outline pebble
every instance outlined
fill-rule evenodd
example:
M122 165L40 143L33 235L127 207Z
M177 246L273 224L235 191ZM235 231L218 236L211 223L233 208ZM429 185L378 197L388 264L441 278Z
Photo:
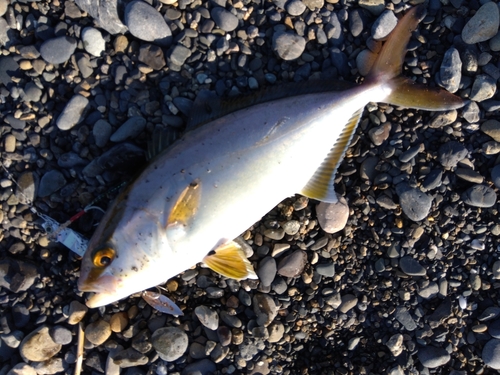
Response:
M272 256L267 256L261 260L257 269L257 275L261 283L264 287L268 287L271 285L275 278L277 270L276 260Z
M297 277L301 275L307 263L307 255L304 251L300 250L295 250L294 252L286 256L278 262L277 272L279 275L287 277Z
M497 188L500 188L500 164L498 164L492 169L491 174L491 179L494 184Z
M156 330L151 337L151 341L155 349L163 360L170 362L177 360L187 351L189 341L187 334L179 328L175 327L164 327Z
M68 315L68 324L73 325L78 324L84 317L88 310L87 306L84 305L78 301L72 301L69 306Z
M98 57L105 51L105 41L103 37L101 32L95 28L91 27L86 27L81 31L81 36L85 50L92 55Z
M338 307L339 312L340 312L344 314L346 313L356 306L358 302L358 298L355 296L351 294L346 294L341 297L341 303Z
M456 168L454 172L457 176L458 177L466 181L474 183L480 184L483 182L484 178L478 172L473 170L469 168Z
M493 338L500 339L500 319L499 321L498 319L488 323L487 328L488 332Z
M19 64L10 56L2 56L0 59L0 83L2 83L10 90L14 85L13 78L19 78Z
M195 362L191 363L185 367L183 371L182 370L182 375L210 375L216 372L217 368L216 366L211 360L207 359L202 359L202 360Z
M285 10L292 16L299 16L305 11L306 7L306 5L300 0L292 0L287 2L285 6Z
M477 207L481 207L485 208L494 206L497 200L497 196L495 191L491 187L484 185L474 185L468 189L462 194L462 198L465 203L471 206Z
M132 139L136 137L145 129L147 120L140 116L133 116L128 119L111 135L110 140L116 143L122 142L128 139Z
M408 311L406 307L397 307L395 312L395 316L396 320L402 324L405 328L406 330L410 331L414 331L417 327L417 326L414 320Z
M117 332L118 333L123 331L128 325L129 321L128 314L125 312L119 312L112 315L109 322L111 331L113 332Z
M372 128L369 130L368 135L372 143L376 146L380 146L388 139L392 127L390 123L385 123L380 126Z
M489 40L497 34L500 23L500 18L498 6L495 2L487 2L479 8L472 18L467 22L462 31L462 38L465 43L469 44L473 44Z
M72 342L72 334L70 330L62 326L57 325L57 326L52 327L49 329L49 333L51 337L56 344L66 345Z
M419 288L417 292L419 296L425 299L431 299L435 297L438 293L439 291L439 287L437 283L433 282L429 282L426 286Z
M15 136L11 134L7 134L4 139L4 151L8 153L11 153L15 151L16 147L16 140Z
M130 2L126 5L124 15L125 25L128 27L131 34L141 40L149 42L153 42L160 45L168 47L172 41L172 34L169 27L160 13L150 5L143 1L137 1L135 0Z
M223 30L227 32L231 32L231 31L235 30L238 25L238 18L227 10L221 7L214 7L211 11L212 18L218 27Z
M404 256L406 257L401 258L399 262L399 265L404 273L410 276L425 276L426 274L426 269L417 261L413 258L409 256Z
M482 352L482 358L485 364L490 367L496 370L500 370L500 339L490 339L484 346Z
M45 326L40 326L25 337L22 341L19 347L19 353L25 362L31 361L38 362L42 362L47 361L59 353L62 347L61 345L54 342L49 333L49 327Z
M6 375L37 375L37 373L33 367L23 362L19 363L18 363L11 368L7 373Z
M387 37L396 26L397 24L397 19L393 11L389 10L385 10L377 19L374 23L372 27L372 38L375 40L382 40Z
M333 263L330 263L326 264L318 264L316 267L316 272L320 275L327 277L333 277L335 274L335 264Z
M492 138L497 142L500 142L500 122L496 120L492 119L485 121L481 126L481 131L486 134Z
M451 47L451 48L447 50L443 58L440 69L439 75L440 81L440 85L445 88L448 92L454 93L458 91L460 85L461 79L462 62L458 51L455 47Z
M261 326L267 327L272 323L278 312L278 307L272 297L266 294L256 293L253 298L253 308L254 312L257 317L257 324Z
M488 75L479 75L475 77L473 85L471 91L470 95L470 99L479 102L492 98L496 92L496 80Z
M333 203L320 202L316 207L316 213L319 224L324 231L331 234L338 232L344 229L346 225L347 221L349 217L349 207L347 202L345 198L341 196L337 195L338 201L339 202Z
M112 331L109 323L102 319L96 321L89 324L85 327L85 337L88 341L97 346L102 345L111 335Z
M428 216L430 209L432 205L432 198L420 190L416 188L412 188L408 185L403 183L396 186L396 191L399 197L400 204L403 211L409 219L415 221L419 221L424 219Z
M216 311L213 310L206 306L200 305L202 306L197 306L194 311L198 319L200 320L201 324L211 330L215 330L218 328L219 324L219 317Z
M105 120L103 119L99 119L94 125L92 129L93 137L94 135L96 145L101 148L105 146L108 142L110 138L112 132L112 128L110 124Z
M444 349L438 347L428 346L424 346L426 347L419 348L417 354L418 357L423 366L429 368L437 368L444 365L449 362L451 358L449 353Z
M403 342L404 336L401 334L396 334L392 336L391 336L389 340L387 341L386 345L393 355L393 356L397 357L398 356L403 352L404 348Z
M74 0L80 9L90 14L90 15L98 25L112 35L117 34L122 34L127 31L127 27L121 22L118 11L118 3L111 1L83 0Z
M64 63L69 60L71 56L74 52L77 46L77 42L74 38L66 36L61 36L45 41L40 47L40 54L43 59L48 63L53 64L60 64Z
M464 145L456 141L451 141L445 143L439 147L438 154L438 160L444 168L452 168L456 166L458 162L465 158L468 154L468 152Z
M166 64L164 54L162 48L158 46L150 44L142 44L139 50L139 54L138 59L142 62L150 67L155 70L161 70ZM178 47L177 45L174 49Z
M56 124L60 130L69 130L84 120L84 117L89 105L89 100L85 97L81 95L76 94L68 101L65 107L57 119Z
M383 0L359 0L359 4L362 8L366 9L371 13L376 16L380 15L384 10L385 8L385 1Z
M465 120L470 123L477 123L480 119L480 111L479 107L476 102L472 101L470 101L463 107L462 111L462 115Z
M136 368L143 365L147 364L149 361L147 357L133 348L128 348L121 351L114 355L113 360L115 364L119 365L120 368Z
M63 174L57 170L54 169L49 171L43 175L40 182L40 186L38 190L38 197L45 197L50 195L59 190L67 184L67 182Z
M285 332L285 329L284 324L278 321L273 321L268 327L269 337L267 341L271 343L276 343L280 341L283 337Z
M272 43L273 50L277 55L279 57L286 61L291 61L296 59L300 57L305 50L306 42L304 38L292 32L279 31L274 33Z

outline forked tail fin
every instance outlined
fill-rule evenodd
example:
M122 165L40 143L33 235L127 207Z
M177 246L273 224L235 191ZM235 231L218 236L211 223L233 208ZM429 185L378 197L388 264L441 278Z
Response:
M447 110L459 108L464 105L464 101L459 97L439 88L432 88L422 85L416 83L410 79L401 76L403 62L406 52L406 48L412 33L416 28L421 19L425 16L426 10L424 6L420 5L410 9L398 23L383 46L370 71L366 78L370 82L388 82L392 92L384 101L390 104L405 107L435 111Z

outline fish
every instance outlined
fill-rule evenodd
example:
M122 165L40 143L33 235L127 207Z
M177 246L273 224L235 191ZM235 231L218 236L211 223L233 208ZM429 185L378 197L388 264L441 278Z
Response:
M189 131L171 145L153 156L146 168L117 197L106 212L92 237L82 260L78 285L80 291L93 293L86 302L89 308L104 306L162 283L201 262L221 275L238 280L257 277L251 263L246 257L241 244L235 239L258 221L285 198L298 194L324 202L337 203L334 182L337 168L343 158L362 115L365 105L371 102L383 102L396 106L435 111L457 109L465 104L463 99L442 89L418 84L402 75L403 61L411 35L425 15L425 7L421 5L408 10L388 37L361 85L341 83L328 89L297 93L287 89L286 95L256 102L244 100L235 108L219 116L213 115L203 124Z

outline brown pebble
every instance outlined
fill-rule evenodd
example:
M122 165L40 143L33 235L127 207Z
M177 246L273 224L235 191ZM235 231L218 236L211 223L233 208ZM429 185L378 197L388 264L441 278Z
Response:
M88 310L86 306L81 303L77 301L72 301L69 307L69 311L68 324L73 325L78 324L83 318Z
M243 341L244 337L244 334L242 330L237 328L234 328L231 330L232 334L232 344L236 345L240 345Z
M110 336L112 332L111 331L110 324L101 319L97 321L89 324L85 329L85 336L88 341L97 346L102 345Z
M123 312L118 312L120 313L116 313L111 317L110 321L110 325L111 331L116 332L122 332L127 326L129 321L127 313Z
M169 292L173 292L177 291L178 287L178 282L175 280L169 280L167 283L167 288Z

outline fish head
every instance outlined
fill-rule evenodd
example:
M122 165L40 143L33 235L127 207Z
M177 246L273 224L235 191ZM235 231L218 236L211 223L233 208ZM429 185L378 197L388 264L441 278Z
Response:
M127 205L126 201L117 200L107 212L101 221L90 241L82 261L78 285L79 291L95 293L87 301L87 307L92 308L103 306L166 281L165 266L168 262L168 244L158 218L146 209L138 209Z

